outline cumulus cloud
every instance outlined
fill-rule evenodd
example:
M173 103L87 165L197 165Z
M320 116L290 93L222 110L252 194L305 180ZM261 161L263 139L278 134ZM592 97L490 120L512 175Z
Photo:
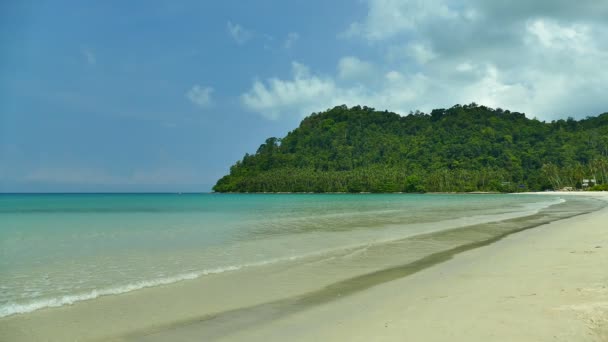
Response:
M338 63L338 74L340 78L348 80L357 80L366 79L372 76L374 72L374 68L372 64L353 56L347 56L340 59Z
M592 39L589 35L591 30L588 26L579 24L565 26L561 26L556 22L548 20L538 19L529 21L526 28L529 34L528 38L536 39L542 47L549 49L570 49L580 53L585 53L587 49L591 48Z
M311 74L308 68L304 65L297 62L292 62L292 69L293 78L290 80L283 80L276 78L271 78L264 82L256 80L250 90L242 95L241 99L244 105L251 110L255 111L270 119L276 119L286 111L295 110L302 114L309 110L318 106L327 105L327 102L336 91L336 86L334 82L331 78Z
M429 88L435 86L432 81L422 74L406 74L393 70L383 73L378 73L369 82L378 85L370 88L359 83L338 82L337 77L327 76L311 72L308 66L296 62L292 63L292 79L269 78L266 82L255 81L250 90L241 96L244 106L250 110L256 112L269 119L276 119L286 115L296 115L302 117L312 113L343 104L352 106L360 104L380 108L388 108L401 112L407 112L412 104L419 103ZM344 71L344 58L338 66L339 71ZM428 109L423 107L416 108Z
M437 0L369 0L369 9L366 18L362 21L353 22L348 29L341 36L354 37L359 36L372 41L391 38L404 31L415 30L420 24L430 20L442 19L453 20L459 18L459 12L449 7L447 1Z
M337 104L364 105L406 113L414 109L426 110L471 102L525 112L531 117L547 119L569 116L580 117L608 111L608 25L608 3L588 0L573 2L564 0L512 1L456 0L366 0L367 14L348 26L341 36L358 44L366 43L384 58L364 61L357 56L344 56L336 61L336 74L319 74L298 63L306 72L293 72L292 77L271 77L265 82L257 81L242 97L244 106L271 119L290 114L305 115Z
M229 21L227 23L227 28L229 35L233 38L236 43L240 45L244 44L252 38L253 36L252 32L242 27L241 25L232 23L233 22Z
M437 54L434 53L431 48L421 43L414 43L409 45L407 50L409 56L413 58L418 64L426 64L437 57Z
M583 0L575 2L568 0L540 0L532 1L524 0L502 1L472 0L365 0L368 8L367 14L364 18L351 24L341 36L361 38L371 41L383 41L408 34L443 35L456 37L464 33L481 35L485 34L512 35L512 25L517 25L534 18L551 18L561 21L592 22L603 25L608 14L608 4L602 1L590 0ZM480 24L487 25L482 27L476 25Z
M198 106L202 108L206 108L210 106L212 102L212 95L213 91L214 91L212 87L204 87L199 85L195 85L187 91L186 96L191 102Z

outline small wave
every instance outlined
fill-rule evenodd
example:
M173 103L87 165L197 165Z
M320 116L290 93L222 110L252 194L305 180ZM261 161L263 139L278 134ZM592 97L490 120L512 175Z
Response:
M286 260L294 260L299 257L290 257L247 264L222 267L195 272L191 272L169 277L140 281L120 286L98 289L83 293L45 299L34 301L27 303L8 303L0 307L0 318L18 314L26 313L45 308L60 307L60 306L71 305L77 302L89 300L104 296L121 294L141 289L171 284L182 281L195 279L202 276L239 270L246 267L261 266Z
M546 209L554 205L561 204L566 202L566 200L560 197L558 198L540 202L535 202L524 204L521 206L523 207L525 211L534 211L535 213L539 212L544 209Z
M286 261L292 261L327 253L327 251L321 251L312 253L285 257L238 265L234 265L190 272L168 277L139 281L125 285L93 290L88 292L38 300L27 303L8 303L0 306L0 318L17 314L21 314L35 311L41 309L71 305L77 302L95 299L102 296L113 295L117 295L146 288L154 287L176 283L181 281L197 279L203 276L240 270L244 268L268 265Z

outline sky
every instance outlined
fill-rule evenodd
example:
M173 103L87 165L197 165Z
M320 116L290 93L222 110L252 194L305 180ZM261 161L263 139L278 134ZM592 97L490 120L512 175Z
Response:
M567 117L582 118L608 112L608 2L593 0L495 0L367 0L147 1L47 1L7 0L0 3L0 192L164 192L209 191L217 179L246 153L253 153L268 136L281 137L295 128L304 116L339 105L364 105L401 114L472 103L523 112L529 117L548 121Z

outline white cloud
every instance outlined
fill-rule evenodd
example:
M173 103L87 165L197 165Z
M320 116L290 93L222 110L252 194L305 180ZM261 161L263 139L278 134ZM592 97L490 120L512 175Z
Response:
M408 55L414 59L418 64L426 64L437 57L437 53L436 55L431 48L421 43L414 43L408 46Z
M608 2L585 0L574 2L563 0L512 1L508 2L477 0L367 0L368 11L366 16L350 25L346 30L351 38L372 44L375 50L384 52L384 60L381 64L388 76L393 69L403 75L418 74L428 92L420 91L417 98L409 102L410 109L429 108L474 101L478 103L526 112L530 116L548 119L567 116L581 117L607 111L608 97L604 96L608 89L608 22L602 19L608 15ZM366 84L367 92L379 94L390 91L383 82ZM394 100L385 102L381 108L398 109L406 103ZM417 63L408 62L408 57ZM387 77L394 80L399 77Z
M493 65L487 65L478 79L473 82L464 85L459 101L461 103L465 103L476 102L491 107L502 107L504 103L509 103L515 106L511 108L516 109L525 101L529 92L522 83L516 83L510 84L504 79L504 75ZM514 105L520 102L519 106Z
M378 73L368 83L344 82L339 72L333 76L315 74L302 64L293 63L293 77L289 79L270 78L266 82L256 81L248 92L242 94L242 101L245 107L269 119L277 119L285 116L294 115L301 117L339 105L365 105L382 110L386 109L402 114L418 109L427 112L435 108L446 108L458 103L463 104L474 102L492 107L498 107L524 112L542 119L552 119L559 115L570 115L575 111L582 111L583 115L597 114L587 107L579 107L585 103L596 104L608 80L606 76L590 84L587 78L582 76L571 78L559 73L543 73L531 69L515 70L501 70L495 65L488 63L480 65L465 61L445 63L439 67L426 69L422 72L409 72L405 69L400 70L388 69L384 74ZM575 93L582 97L573 103L571 92ZM372 66L378 70L381 66Z
M450 20L460 17L460 13L449 7L446 1L436 0L368 0L369 11L364 21L352 23L346 32L341 35L351 37L362 37L370 41L377 41L391 38L405 31L409 31L416 30L419 25L429 20L434 20L438 18Z
M210 106L212 102L211 96L214 91L212 87L203 87L199 85L195 85L186 93L186 97L193 103L201 108L205 108Z
M539 42L542 47L552 49L569 49L581 53L586 53L590 47L592 39L589 35L590 28L588 26L579 24L575 25L562 26L554 21L542 19L538 19L528 22L526 29L529 34L528 38L533 37L535 41Z
M389 71L385 74L377 74L374 80L369 81L379 86L375 87L369 87L359 83L351 84L340 84L335 78L312 73L309 68L299 63L294 62L292 66L293 79L285 80L274 78L269 79L265 82L255 81L250 90L242 95L242 103L250 110L256 112L269 119L276 119L288 115L296 115L300 117L338 105L345 104L350 106L359 105L365 105L383 109L387 108L404 113L408 111L411 105L419 103L418 99L425 93L432 84L430 80L421 74L404 74L395 70Z
M462 62L456 66L456 70L460 72L469 72L473 70L474 70L474 66L468 62Z
M288 115L304 116L340 104L363 105L405 113L415 109L428 110L473 102L527 113L529 117L548 119L569 116L581 117L605 112L608 108L608 32L608 22L602 19L608 14L608 3L586 0L575 2L563 0L514 1L510 2L475 0L367 0L367 15L348 26L345 35L373 47L382 57L377 60L362 60L357 56L345 56L336 60L337 66L335 74L320 74L299 63L294 63L291 77L273 76L264 81L255 81L250 89L242 95L242 102L248 109L273 119Z
M283 46L285 49L289 49L293 47L296 44L300 37L298 33L294 32L289 32L291 33L288 33L287 37L283 45Z
M310 107L316 100L320 106L327 105L327 102L336 91L336 85L332 79L320 76L311 75L309 69L305 66L296 62L292 62L292 69L293 79L287 81L276 78L267 79L267 82L255 81L250 90L242 95L241 99L244 105L251 110L255 111L270 119L276 119L285 111L294 110L298 111L300 115L310 114L307 111L317 106Z
M234 39L237 44L241 45L245 43L250 40L253 36L252 32L244 28L240 25L238 24L234 24L230 21L228 21L227 24L227 28L228 32L233 39Z
M360 60L359 58L352 56L347 56L340 59L338 63L338 74L341 79L350 80L360 80L368 78L374 74L374 68L372 64L368 62Z

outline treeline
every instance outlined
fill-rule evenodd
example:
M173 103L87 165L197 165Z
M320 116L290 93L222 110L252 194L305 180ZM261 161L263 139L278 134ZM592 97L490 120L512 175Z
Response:
M372 108L339 106L322 113L315 113L303 120L299 127L281 139L269 137L252 156L247 154L230 169L230 173L219 180L213 190L219 192L408 192L499 191L510 192L582 186L582 179L595 178L599 184L608 184L608 113L578 121L571 118L547 123L527 118L521 113L471 104L447 109L437 109L428 114L417 112L403 117L386 111L376 111Z
M584 165L577 163L563 167L560 167L552 163L544 164L541 169L542 174L550 183L552 188L556 189L560 189L568 187L572 188L581 189L583 186L582 180L586 179L593 182L591 190L608 190L608 158L604 157L599 157Z
M500 181L508 176L505 171L497 170L440 170L429 173L407 171L396 168L369 167L355 170L343 171L319 171L311 169L283 168L262 172L253 177L242 178L238 185L239 192L315 192L319 193L328 192L378 192L382 193L393 192L424 192L428 191L449 192L494 191L514 191L521 190L518 185Z

